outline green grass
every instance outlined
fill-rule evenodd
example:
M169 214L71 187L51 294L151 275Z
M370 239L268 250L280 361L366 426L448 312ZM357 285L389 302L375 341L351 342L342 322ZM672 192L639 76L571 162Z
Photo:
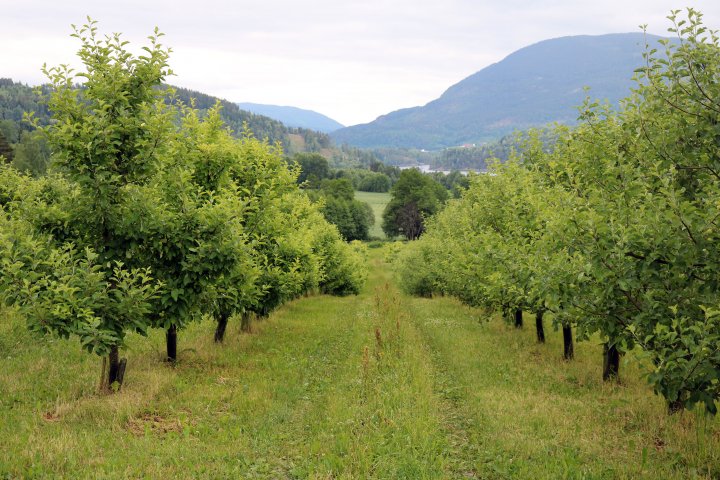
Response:
M389 193L379 193L355 191L355 199L367 203L372 207L375 217L375 223L370 229L370 236L376 238L385 239L386 237L382 229L382 215L386 206L389 202L391 197Z
M172 367L162 363L163 336L157 331L147 339L134 336L129 341L127 381L118 395L96 395L101 365L96 357L84 354L75 341L36 339L26 332L20 318L8 311L0 325L0 478L311 478L316 479L523 478L717 478L720 474L720 426L716 420L703 421L690 412L668 418L662 401L648 389L633 358L624 358L621 384L603 384L600 377L600 347L587 341L576 346L576 361L561 360L561 335L549 329L547 345L536 345L532 327L519 331L451 299L411 299L398 293L382 260L384 249L372 249L370 282L360 296L339 298L320 296L297 299L254 327L254 334L241 334L235 321L223 346L212 344L212 322L197 323L180 335L179 365Z

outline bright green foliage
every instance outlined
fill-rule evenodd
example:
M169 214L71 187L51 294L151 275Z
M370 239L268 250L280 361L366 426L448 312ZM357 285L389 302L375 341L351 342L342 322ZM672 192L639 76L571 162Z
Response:
M375 220L373 211L369 204L355 199L352 183L346 178L330 180L323 180L320 185L320 189L316 191L312 190L306 190L312 199L321 202L320 210L327 221L336 226L344 239L348 241L359 240L367 240L369 236L369 230Z
M285 205L287 209L280 222L288 227L285 243L294 247L295 263L308 265L300 272L306 272L299 289L295 295L318 289L323 293L342 295L353 293L357 294L364 283L367 271L363 261L362 249L345 244L335 226L329 224L318 210L300 191L287 197Z
M142 320L149 310L148 299L152 298L157 288L153 285L147 269L126 269L120 261L109 267L98 264L98 255L88 248L83 252L78 252L70 243L60 247L55 246L49 237L35 234L31 226L23 221L10 218L3 211L0 215L0 283L6 302L18 305L29 320L29 329L42 334L53 334L65 338L76 334L84 348L99 355L108 355L110 345L121 345L126 329L134 328L138 331L145 331L146 325Z
M2 172L7 196L6 210L17 216L17 223L27 219L40 239L51 234L52 243L44 243L48 248L39 250L35 262L29 256L18 264L28 279L18 293L16 284L9 292L27 310L30 329L63 335L77 334L88 349L102 356L122 345L127 330L145 332L150 302L158 289L145 265L130 269L124 265L130 257L128 225L121 215L137 199L128 194L135 185L143 184L151 178L171 125L156 88L168 73L167 52L158 42L159 34L152 35L150 47L145 48L146 55L136 58L126 51L119 35L100 39L93 21L73 34L83 43L78 54L86 70L77 74L66 66L43 69L52 85L49 101L55 120L45 131L61 175L33 182L28 179L9 189L16 176L8 170ZM83 89L73 88L79 78L84 78ZM15 255L12 248L4 253Z
M366 269L356 248L346 245L335 227L327 223L318 209L298 187L296 181L299 170L288 168L280 150L256 139L247 132L238 143L236 160L230 170L231 179L243 203L242 226L253 249L252 254L260 275L256 283L261 294L241 310L254 312L265 317L280 304L304 294L316 291L342 295L358 292L366 277Z
M447 190L440 184L428 176L422 174L418 169L407 169L402 172L398 181L393 187L391 191L392 198L383 215L383 222L382 227L387 236L391 238L402 235L411 240L417 239L424 232L424 218L437 212L448 197Z
M188 322L200 317L210 305L226 314L238 304L252 302L257 292L254 284L257 274L249 245L243 232L244 202L242 188L232 182L230 171L238 160L236 142L225 129L217 110L211 110L203 121L192 108L185 108L178 131L169 142L169 153L151 182L132 190L132 196L140 200L126 210L123 215L131 247L127 254L136 263L149 266L165 288L154 303L153 326L166 329L172 326L181 330Z
M322 262L323 277L319 287L323 293L342 296L351 294L358 295L367 278L367 250L364 244L358 241L354 241L350 243L338 242L337 231L329 225L320 229L314 243L314 250Z
M77 74L66 66L44 69L51 82L49 104L55 118L43 131L54 154L50 174L33 180L7 165L0 170L0 220L4 233L0 237L0 286L6 300L23 307L31 330L68 337L77 334L85 349L110 358L106 387L122 380L124 366L117 355L128 330L145 334L149 326L168 329L168 356L174 360L176 332L207 313L215 314L221 323L234 313L256 312L264 315L288 299L318 291L340 295L358 293L365 277L362 250L347 244L297 185L297 169L289 168L280 149L254 139L247 130L238 141L224 125L218 104L201 114L193 107L174 101L173 91L160 89L163 78L171 73L167 65L168 51L160 44L157 30L139 58L129 53L118 33L100 40L94 21L74 31L82 44L79 54L86 71ZM30 161L26 169L40 174L43 166Z
M299 217L305 208L310 208L306 197L299 190L296 183L297 170L288 168L279 149L253 138L248 131L238 143L237 159L229 172L245 203L245 213L242 223L252 245L254 260L259 270L258 286L260 295L244 309L265 316L284 302L316 288L319 282L319 268L312 254L311 249L303 233L305 226Z
M596 333L623 351L640 346L649 360L649 381L674 409L702 403L707 411L715 414L720 393L720 326L717 310L720 303L720 287L716 279L720 263L717 247L720 210L720 81L720 45L717 35L703 27L700 14L689 8L687 19L678 20L676 11L670 17L679 41L665 43L665 53L647 52L647 66L638 70L638 87L617 114L596 104L586 105L581 126L571 131L559 129L553 150L547 153L537 138L528 141L521 155L526 168L511 165L498 169L495 175L476 180L460 202L439 215L419 249L425 259L436 258L426 277L413 279L410 289L420 291L427 285L443 289L469 302L493 305L508 303L521 307L543 307L576 322L581 337Z
M422 242L412 242L400 248L399 243L392 244L394 248L388 260L394 263L398 282L405 293L425 297L430 297L436 292L451 293L442 286L441 277L436 269L442 264L437 256L440 252L436 249L437 245L428 238L423 238Z

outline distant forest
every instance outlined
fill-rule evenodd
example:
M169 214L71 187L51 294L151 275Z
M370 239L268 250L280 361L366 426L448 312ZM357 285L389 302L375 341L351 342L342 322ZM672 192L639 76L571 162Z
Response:
M226 125L237 135L241 134L246 127L256 138L281 145L287 156L306 152L319 153L328 158L334 166L342 167L367 168L378 160L371 152L345 146L340 148L334 147L330 138L327 134L303 128L288 127L280 122L267 117L242 110L234 103L196 91L180 87L173 87L175 94L172 100L169 96L167 101L180 101L186 104L193 102L195 106L202 114L218 102L222 105L221 116ZM23 120L24 113L30 113L39 126L47 125L50 121L50 113L43 97L47 92L47 87L33 88L25 84L6 78L0 78L0 154L14 162L20 169L38 173L43 171L49 159L49 151L32 124Z
M188 104L192 103L202 114L218 102L222 105L221 118L238 136L246 127L256 138L281 145L288 158L299 153L317 153L327 158L332 168L377 170L377 162L395 166L426 164L437 170L467 170L484 171L491 158L507 159L510 151L517 141L516 136L506 136L497 142L475 146L454 147L436 151L430 151L396 148L362 149L347 145L336 146L328 134L302 128L289 127L271 118L242 110L232 102L196 91L180 87L171 87L175 90L174 100ZM47 87L34 88L7 78L0 78L0 154L8 158L21 169L40 174L49 160L49 151L44 141L34 130L33 125L23 120L24 112L30 112L38 125L47 125L50 120L50 113L43 98Z

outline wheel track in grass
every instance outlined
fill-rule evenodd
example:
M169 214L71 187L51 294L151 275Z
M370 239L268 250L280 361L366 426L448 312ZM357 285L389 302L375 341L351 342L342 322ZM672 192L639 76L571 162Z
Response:
M435 310L442 309L437 302L447 302L448 299L432 300L413 298L400 293L392 279L385 279L389 286L398 296L401 310L407 312L403 317L405 328L405 341L415 344L428 368L428 375L431 376L432 394L436 397L441 418L440 427L450 450L445 453L445 466L442 478L462 479L485 478L500 478L488 477L480 470L478 462L489 462L488 453L483 451L480 425L482 421L481 416L469 408L466 401L468 394L468 386L456 373L456 369L461 367L450 364L440 345L433 340L433 334L427 324L438 321ZM457 303L452 302L443 306L450 309L449 315L469 314L467 307L459 307ZM389 270L389 265L377 263L374 267ZM431 304L435 308L428 308Z
M365 302L360 298L333 299L327 296L314 299L303 299L277 315L278 329L284 329L294 323L292 334L282 333L287 336L283 344L275 344L270 347L278 357L298 363L294 370L286 373L295 377L287 383L291 383L301 377L303 385L292 387L289 391L281 389L284 378L275 378L271 390L276 392L278 404L255 426L265 432L253 446L256 456L255 461L248 464L244 474L249 478L263 478L268 474L291 478L294 467L302 458L301 452L307 451L303 444L312 426L308 423L317 416L316 412L324 409L329 391L333 390L338 379L353 350L351 346L359 333L356 328L338 313L352 311ZM293 317L306 315L317 308L316 302L322 302L325 306L315 317L315 321L301 325ZM268 416L272 423L272 428L267 428ZM327 302L334 302L328 307Z
M413 327L423 344L426 350L433 369L433 384L436 395L441 399L443 406L443 428L453 452L448 456L448 478L487 478L477 469L477 461L487 455L482 450L482 441L478 429L478 424L483 420L477 418L476 412L471 412L466 403L468 385L460 381L454 371L455 367L449 364L448 360L436 343L432 341L432 334L428 331L427 324L439 320L428 315L427 300L404 297L403 301L407 303Z

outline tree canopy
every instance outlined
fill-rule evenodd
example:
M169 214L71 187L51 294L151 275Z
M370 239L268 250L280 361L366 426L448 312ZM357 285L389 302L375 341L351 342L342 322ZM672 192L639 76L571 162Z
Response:
M411 168L402 171L398 180L391 190L391 199L383 214L383 222L382 227L387 236L391 238L402 235L411 240L417 239L424 231L424 218L439 211L442 205L448 199L448 192L443 186L418 170Z

